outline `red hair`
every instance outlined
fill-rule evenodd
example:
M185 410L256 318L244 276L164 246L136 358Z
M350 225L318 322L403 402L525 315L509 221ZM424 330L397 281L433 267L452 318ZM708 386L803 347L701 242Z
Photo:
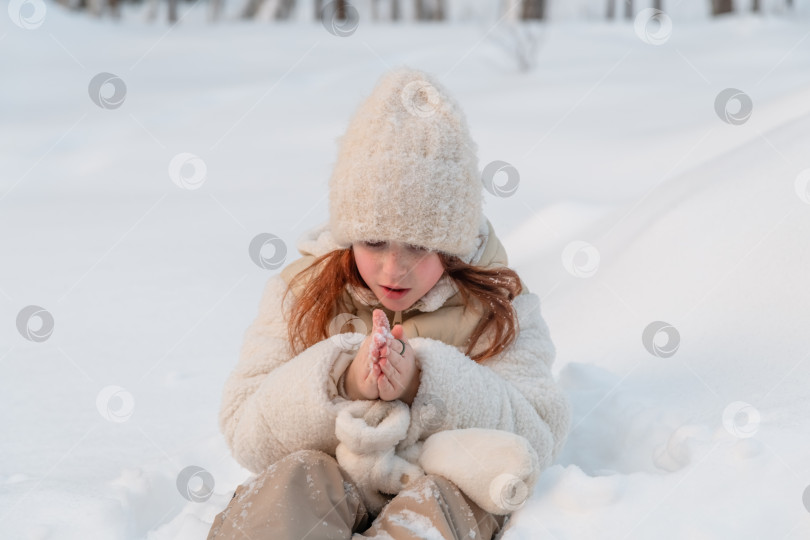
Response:
M288 329L289 339L294 356L316 343L330 337L328 325L338 313L350 311L342 299L347 283L358 288L368 288L358 271L352 248L333 250L319 257L307 268L292 278L284 296L290 292L294 283L301 281L306 283L300 295L293 304ZM442 266L458 288L465 308L471 308L482 313L481 318L469 339L468 356L485 332L491 331L493 338L489 347L470 358L479 363L499 354L514 342L518 333L517 317L511 302L523 289L518 274L508 267L484 268L465 263L457 257L438 252Z

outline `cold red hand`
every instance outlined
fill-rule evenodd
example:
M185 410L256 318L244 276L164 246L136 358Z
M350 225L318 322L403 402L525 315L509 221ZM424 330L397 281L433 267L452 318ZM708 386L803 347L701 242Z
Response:
M346 390L350 399L381 399L387 401L400 399L410 405L418 390L421 373L416 363L414 353L405 336L402 325L397 325L391 331L385 311L377 309L372 312L373 331L363 342L354 360L348 369L346 377ZM402 343L406 344L403 352Z

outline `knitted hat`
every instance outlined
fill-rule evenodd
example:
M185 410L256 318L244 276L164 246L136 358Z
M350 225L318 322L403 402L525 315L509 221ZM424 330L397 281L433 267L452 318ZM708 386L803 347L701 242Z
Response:
M463 111L433 76L415 69L400 67L382 75L369 97L360 105L343 136L338 138L340 148L329 184L330 229L335 242L343 249L358 241L396 241L428 248L469 260L478 246L479 227L483 219L483 197L476 153L478 148L470 136Z

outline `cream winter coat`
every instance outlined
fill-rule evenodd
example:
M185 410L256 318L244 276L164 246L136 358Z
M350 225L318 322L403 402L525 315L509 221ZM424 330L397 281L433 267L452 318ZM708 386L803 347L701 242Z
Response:
M384 309L390 320L401 323L421 369L420 386L411 408L399 401L350 401L342 397L337 385L366 335L352 332L340 333L313 345L293 358L285 320L296 289L292 290L282 308L281 301L289 279L321 255L337 248L325 223L303 235L297 246L303 256L267 281L256 318L246 332L239 360L224 387L219 424L236 460L254 474L296 450L317 449L334 456L360 486L368 507L375 511L417 475L433 473L448 477L483 508L498 514L513 512L530 493L540 472L554 462L567 436L571 419L570 405L550 373L555 354L547 325L541 316L539 298L523 284L524 292L512 301L520 322L517 341L497 357L478 364L464 354L468 339L478 319L472 310L464 310L458 291L446 275L410 309L394 313L384 308L368 290L347 290L343 299L370 332L373 309ZM480 225L479 249L472 263L481 266L507 266L506 252L485 217Z

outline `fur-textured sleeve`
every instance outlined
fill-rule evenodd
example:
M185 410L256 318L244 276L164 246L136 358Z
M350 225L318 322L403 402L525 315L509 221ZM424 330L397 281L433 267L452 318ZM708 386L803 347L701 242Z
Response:
M227 379L223 392L219 421L221 429L235 459L246 468L256 473L290 453L302 449L317 449L333 455L338 441L335 435L335 418L341 407L349 403L337 395L336 381L351 362L364 335L352 333L339 334L315 344L293 358L287 334L287 320L294 293L288 293L283 314L281 303L287 283L277 274L268 280L260 302L258 315L246 331L238 363Z
M455 347L430 338L416 337L410 340L421 367L421 383L412 406L411 422L406 438L400 445L403 450L434 433L448 429L485 428L509 431L525 437L537 452L541 467L546 468L556 458L566 439L571 421L570 403L552 377L551 369L556 353L547 325L541 315L539 298L533 292L517 296L512 302L518 316L519 330L517 340L498 356L478 364Z

